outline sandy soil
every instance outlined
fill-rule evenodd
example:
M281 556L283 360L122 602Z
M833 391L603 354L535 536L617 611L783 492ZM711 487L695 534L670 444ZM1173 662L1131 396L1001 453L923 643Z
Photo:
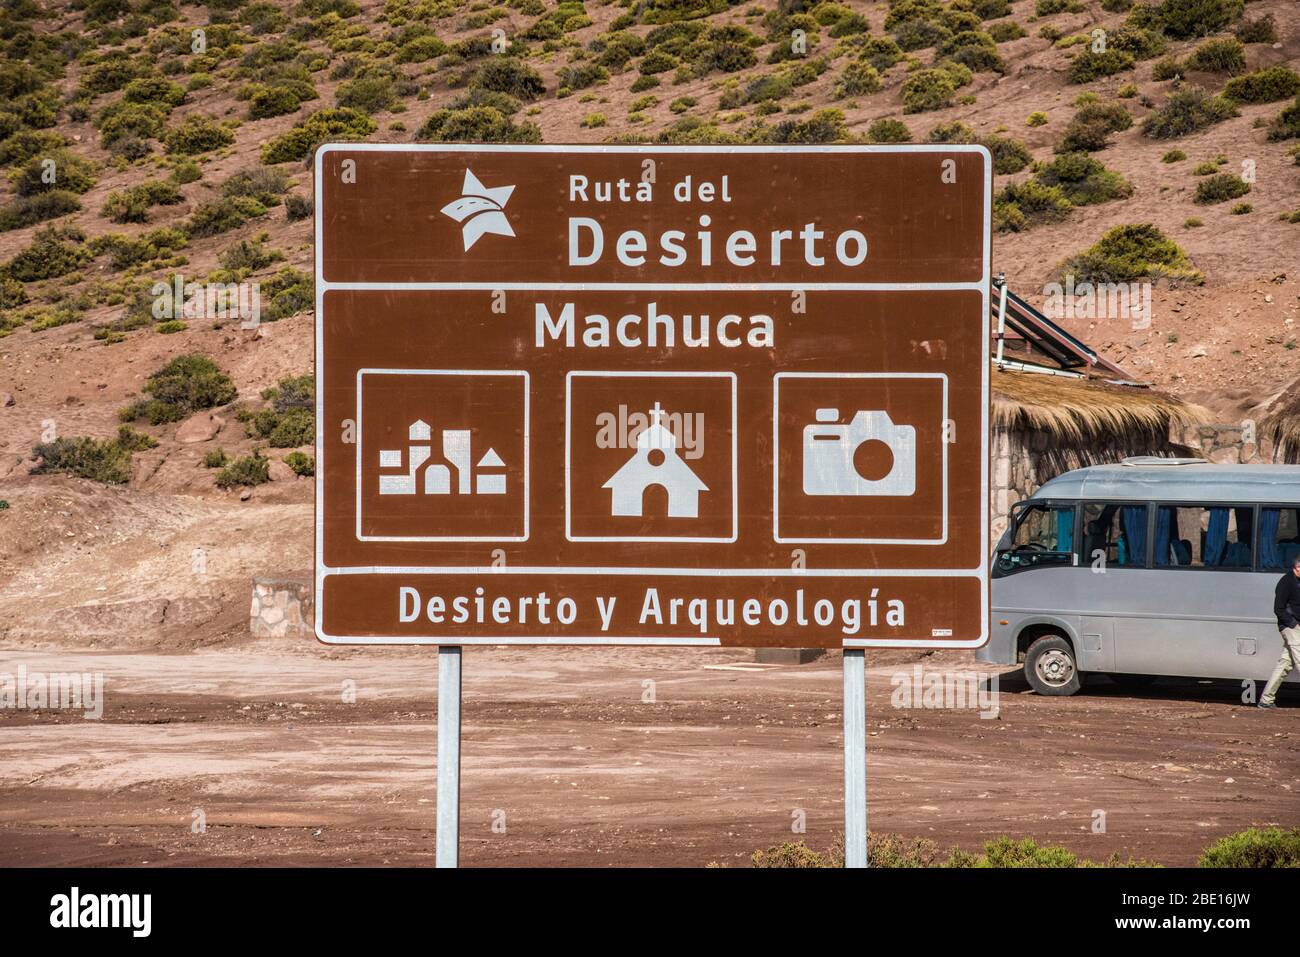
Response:
M0 862L10 865L428 864L433 852L436 662L431 652L354 652L263 643L187 654L9 652L3 668L103 672L108 706L99 722L66 712L0 712ZM809 846L825 848L842 826L842 726L838 656L802 666L759 666L737 651L469 649L464 662L462 861L469 865L743 865L753 850L792 838L793 814L804 812ZM915 654L881 653L869 660L868 749L871 828L970 848L1002 833L1060 843L1092 859L1118 854L1186 865L1215 837L1255 824L1295 824L1300 815L1300 738L1291 712L1261 713L1238 705L1234 686L1172 681L1137 696L1100 681L1089 695L1049 700L1029 693L1012 675L1003 682L998 719L981 719L976 711L899 710L890 706L891 675L910 671ZM926 668L969 668L976 664L955 652L926 657ZM356 704L341 702L343 681L356 682ZM1106 833L1091 833L1095 810L1106 812ZM206 832L191 832L196 808L205 816ZM645 681L653 681L654 703L644 703Z

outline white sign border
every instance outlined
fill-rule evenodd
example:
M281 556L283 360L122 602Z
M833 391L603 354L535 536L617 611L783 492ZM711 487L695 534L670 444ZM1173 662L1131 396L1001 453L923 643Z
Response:
M523 566L483 567L330 567L323 564L323 473L321 453L324 444L323 298L328 290L515 289L573 288L573 284L517 283L327 283L323 278L323 219L321 214L323 157L331 152L468 152L653 154L944 153L976 152L983 157L985 194L981 280L974 283L721 283L665 284L584 283L580 287L654 291L699 288L719 290L900 291L933 290L979 290L982 300L982 342L990 339L992 158L986 146L971 144L885 145L679 146L582 144L409 144L327 143L319 147L314 158L314 263L315 273L314 352L316 384L316 452L314 632L321 643L348 645L556 645L696 646L722 644L717 637L611 638L607 636L554 639L531 637L459 637L448 639L417 636L333 636L322 629L324 578L333 575L364 574L395 574L506 573L683 575L696 574L748 577L827 576L864 579L902 577L972 577L981 584L981 637L964 641L913 639L843 639L843 648L889 647L974 649L986 644L989 636L989 559L970 569L696 569L528 568ZM981 556L989 556L989 442L991 368L987 360L982 367L981 488Z

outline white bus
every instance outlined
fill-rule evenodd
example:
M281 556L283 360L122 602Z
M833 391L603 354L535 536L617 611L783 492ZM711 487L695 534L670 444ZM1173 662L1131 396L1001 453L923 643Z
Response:
M1077 692L1090 674L1106 674L1123 684L1142 685L1161 675L1266 681L1283 647L1273 611L1275 585L1300 549L1300 465L1216 465L1193 459L1138 458L1064 473L1012 508L1009 525L992 557L990 641L976 654L982 662L1023 665L1028 683L1042 695L1068 695ZM1293 672L1287 683L1300 682L1300 672Z

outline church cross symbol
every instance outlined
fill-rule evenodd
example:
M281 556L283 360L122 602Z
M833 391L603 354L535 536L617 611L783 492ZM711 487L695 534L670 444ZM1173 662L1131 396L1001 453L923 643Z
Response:
M654 484L664 488L668 496L667 515L671 518L697 518L699 514L699 495L709 488L679 455L676 436L662 424L663 410L658 400L651 411L651 424L637 436L635 453L601 487L611 489L611 516L644 517L644 491Z

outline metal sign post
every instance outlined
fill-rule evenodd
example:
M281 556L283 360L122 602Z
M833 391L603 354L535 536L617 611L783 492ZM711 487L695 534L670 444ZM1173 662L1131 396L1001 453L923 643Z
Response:
M843 656L844 758L845 818L844 862L846 868L865 868L868 862L867 845L867 814L865 700L865 651L861 649L847 649Z
M462 649L458 646L440 646L438 654L437 745L436 833L435 866L442 868L458 867L460 774L461 690L461 663Z

